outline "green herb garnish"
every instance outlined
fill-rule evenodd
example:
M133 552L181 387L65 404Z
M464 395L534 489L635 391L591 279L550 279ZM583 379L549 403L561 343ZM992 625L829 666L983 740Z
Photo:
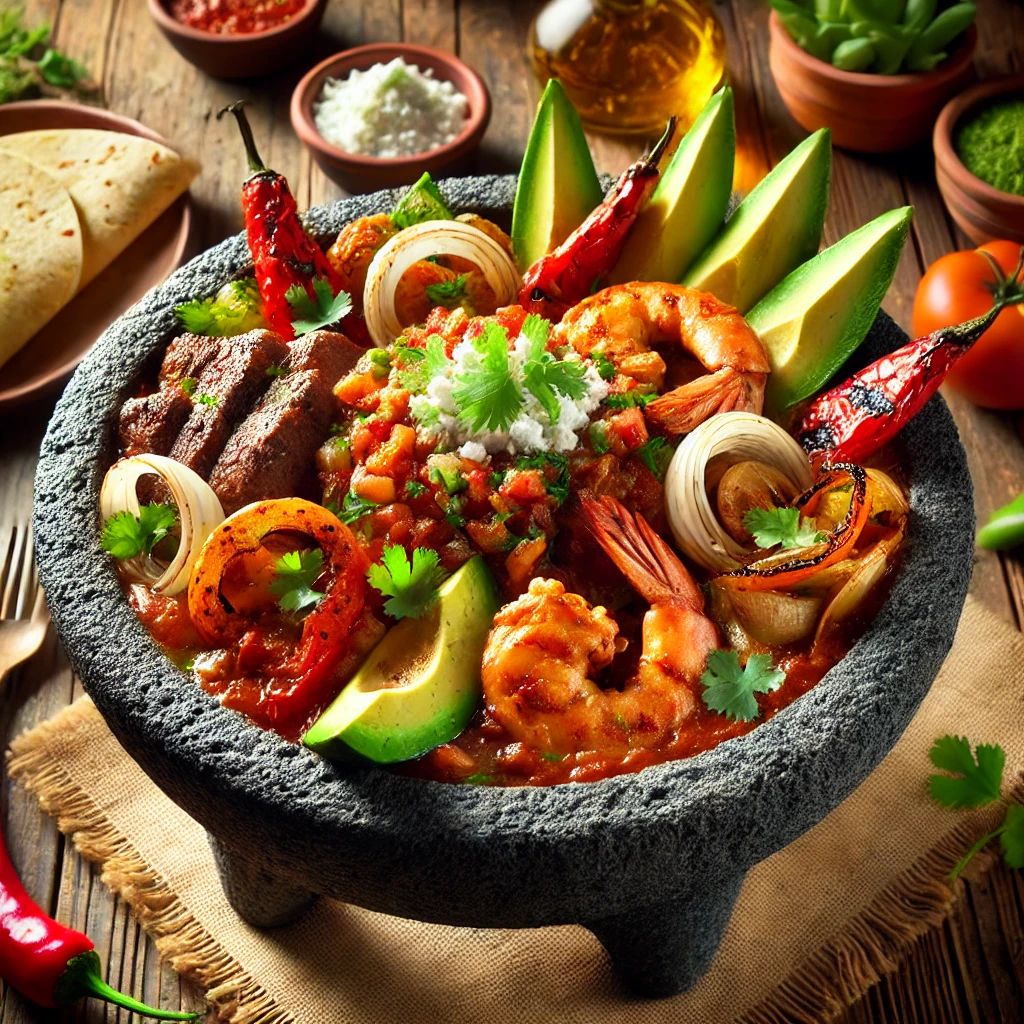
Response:
M338 518L345 524L349 525L380 508L378 504L365 500L350 490L345 495L341 508L337 514Z
M392 222L400 230L422 222L432 220L454 220L454 215L448 207L428 172L424 172L398 204L391 215Z
M335 323L341 320L351 312L352 304L349 294L341 290L335 297L328 281L321 278L312 280L313 298L301 285L292 285L287 291L285 296L294 315L293 326L296 335L303 335Z
M604 404L611 408L621 410L636 407L643 408L659 396L653 392L642 392L638 389L632 389L626 392L608 395L604 400Z
M663 481L669 464L674 454L674 449L664 437L653 436L635 452L649 469L659 480Z
M701 676L704 702L709 709L720 712L733 721L752 721L759 716L760 710L755 697L755 693L768 693L778 689L787 677L782 670L774 668L770 654L751 654L745 666L741 666L737 652L731 649L713 651L708 657L706 670Z
M464 273L451 280L440 282L426 286L425 291L426 295L435 305L450 309L458 308L466 298L466 284L468 280L468 273Z
M176 506L159 503L150 503L141 507L137 517L125 510L110 517L104 524L102 530L101 545L104 550L120 561L124 561L145 553L151 553L156 545L178 524L178 512Z
M399 385L413 393L425 393L431 380L446 373L451 361L446 354L444 339L439 335L433 334L428 337L425 349L414 348L396 343L394 354L398 367L397 374Z
M456 374L453 395L459 417L464 420L472 431L478 432L485 428L492 431L507 430L518 417L524 406L523 396L518 384L513 377L509 363L507 332L495 322L487 322L483 331L472 343L481 357L479 369Z
M548 492L559 504L563 504L570 497L570 476L568 460L564 455L552 453L539 453L539 454L521 459L516 462L516 468L521 470L528 469L537 469L542 471L544 478L545 487ZM553 480L549 479L548 475L544 472L549 466L557 470L557 477Z
M219 398L218 396L206 393L201 393L195 396L194 401L197 403L214 408L219 405Z
M277 378L283 376L288 372L286 367L277 364L273 364L265 370L265 375L272 378Z
M782 549L806 547L827 540L827 535L817 530L811 521L801 517L798 508L783 508L765 509L756 507L751 509L743 516L743 525L753 536L755 541L760 548L770 548L778 545Z
M428 491L428 487L424 484L417 480L408 480L405 486L405 493L409 498L414 499L420 497Z
M190 398L194 396L198 383L195 377L184 377L179 382L179 386L184 393Z
M431 606L437 595L437 589L447 577L447 573L440 567L438 552L428 548L414 548L411 563L402 545L385 545L382 554L382 564L373 564L367 572L367 578L373 587L389 598L383 607L386 613L396 619L409 617L418 618Z
M312 589L313 584L323 571L324 555L318 547L307 551L293 551L285 553L274 562L275 576L269 587L270 592L277 596L281 609L296 614L317 606L325 595Z
M596 351L591 351L591 358L595 365L601 378L607 381L614 379L618 372L613 362L607 358L604 354Z

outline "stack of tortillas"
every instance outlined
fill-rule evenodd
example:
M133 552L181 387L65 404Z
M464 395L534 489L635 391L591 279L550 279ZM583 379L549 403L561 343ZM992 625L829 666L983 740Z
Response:
M198 168L167 147L139 136L93 129L37 130L0 137L0 366L25 345L28 340L159 217L188 187Z

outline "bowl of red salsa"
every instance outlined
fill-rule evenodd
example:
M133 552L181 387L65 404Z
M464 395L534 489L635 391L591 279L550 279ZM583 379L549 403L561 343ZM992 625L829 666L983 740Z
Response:
M185 59L210 75L224 79L239 79L257 77L280 69L298 57L303 44L319 27L327 0L146 0L151 16L165 37Z

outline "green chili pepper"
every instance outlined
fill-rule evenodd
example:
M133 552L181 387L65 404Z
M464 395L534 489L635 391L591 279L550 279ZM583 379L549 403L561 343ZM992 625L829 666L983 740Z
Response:
M975 18L977 6L973 3L958 3L938 14L926 28L920 33L907 55L908 62L916 62L927 55L936 54L943 50L958 36L969 28Z
M1024 493L992 514L989 520L978 533L977 542L979 546L991 550L1005 550L1024 544Z
M906 28L919 33L930 24L935 15L937 7L937 0L907 0L906 6L903 17L903 23Z
M871 65L875 58L874 47L870 40L862 37L848 40L839 44L832 55L832 64L842 70L854 72L862 72Z

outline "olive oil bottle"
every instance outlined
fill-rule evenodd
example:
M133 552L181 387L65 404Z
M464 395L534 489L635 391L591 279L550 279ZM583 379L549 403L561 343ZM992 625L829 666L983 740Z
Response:
M535 73L542 84L554 76L560 80L587 128L614 133L657 134L671 115L678 116L681 130L687 130L724 77L726 52L723 32L705 0L550 0L531 24L528 46Z

